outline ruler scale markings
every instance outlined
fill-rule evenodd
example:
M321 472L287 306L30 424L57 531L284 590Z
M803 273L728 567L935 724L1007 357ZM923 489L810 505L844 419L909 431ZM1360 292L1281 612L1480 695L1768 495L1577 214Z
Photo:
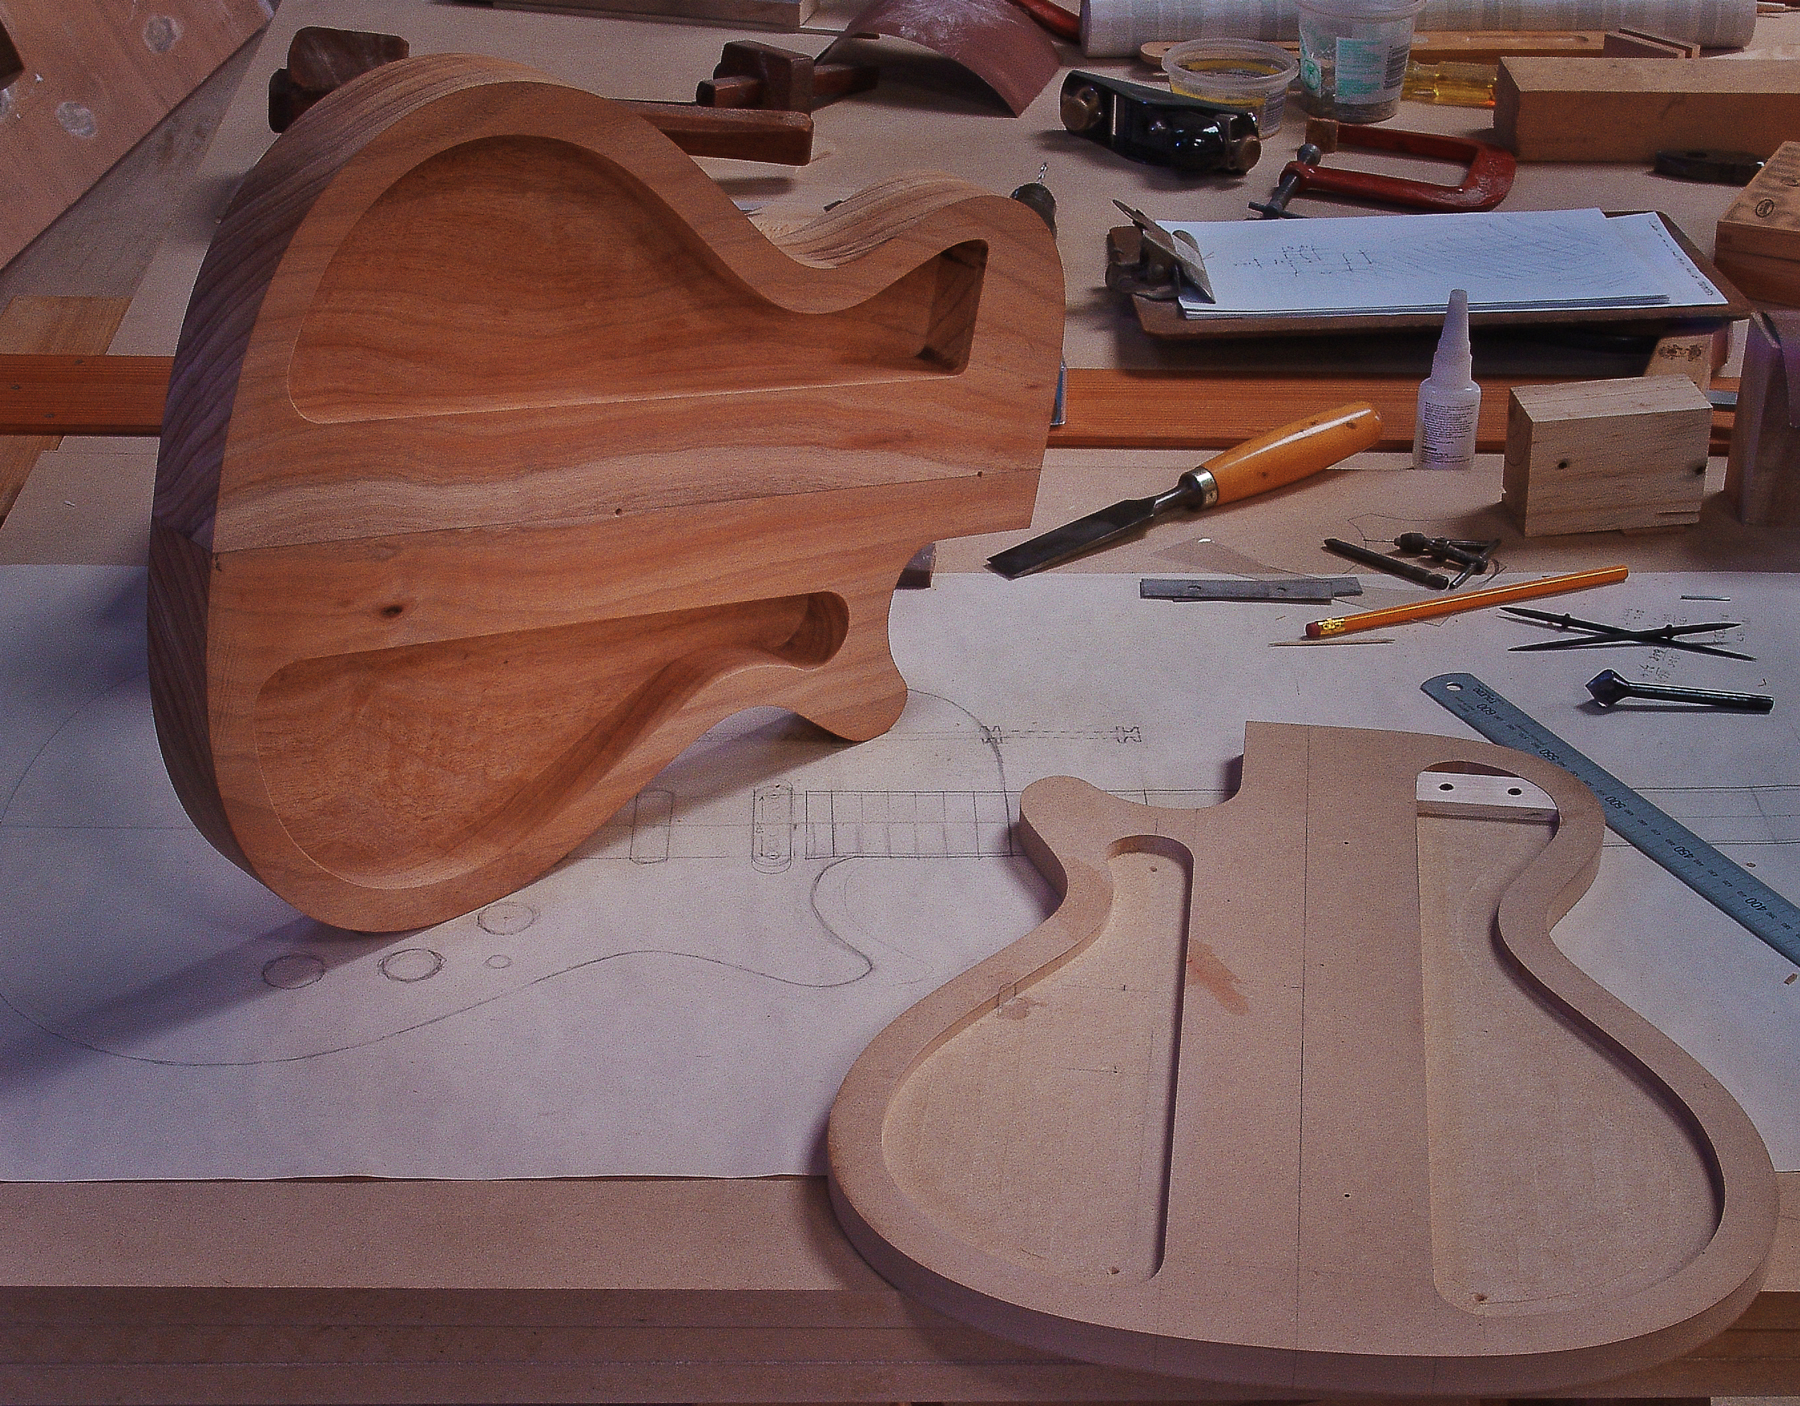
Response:
M1470 674L1452 673L1426 680L1421 690L1491 741L1540 757L1572 773L1597 795L1610 828L1786 958L1800 966L1800 907L1760 882L1699 837Z

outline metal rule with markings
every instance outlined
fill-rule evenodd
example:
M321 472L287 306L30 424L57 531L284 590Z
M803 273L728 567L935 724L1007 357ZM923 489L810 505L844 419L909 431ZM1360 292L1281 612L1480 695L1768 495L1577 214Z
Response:
M1800 908L1756 879L1682 825L1470 674L1450 673L1426 680L1421 689L1489 740L1546 759L1582 780L1598 797L1610 828L1789 960L1800 966Z
M1236 578L1144 578L1140 580L1140 598L1180 601L1292 601L1326 603L1338 597L1363 594L1360 582L1352 577L1297 577L1258 579Z

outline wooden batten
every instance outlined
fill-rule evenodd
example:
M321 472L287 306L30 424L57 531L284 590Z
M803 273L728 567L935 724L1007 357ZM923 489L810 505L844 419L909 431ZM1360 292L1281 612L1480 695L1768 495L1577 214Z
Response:
M155 526L207 557L203 612L153 611L160 725L170 769L197 825L289 901L328 923L387 931L463 913L527 882L574 847L712 722L751 704L787 705L842 736L865 739L891 726L906 698L886 645L887 601L903 565L925 542L1028 522L1056 380L1063 300L1050 232L1023 206L944 176L897 177L858 195L782 243L767 240L670 140L621 107L507 62L443 54L387 64L336 90L298 118L245 181L205 260L174 363L157 480Z
M890 1281L940 1311L1041 1350L1244 1389L1438 1397L1554 1392L1640 1370L1705 1342L1740 1314L1761 1284L1776 1226L1777 1183L1746 1114L1689 1056L1583 974L1552 943L1549 932L1592 882L1605 825L1591 792L1540 758L1455 738L1251 723L1239 792L1223 805L1191 811L1128 803L1069 777L1035 782L1020 801L1026 850L1064 899L1044 925L924 998L872 1041L842 1085L828 1127L832 1200L851 1242ZM1556 811L1553 825L1536 802L1509 816L1478 786L1467 817L1424 797L1423 773L1524 778Z
M1586 162L1650 162L1658 150L1709 147L1768 156L1800 129L1800 92L1794 60L1735 59L1670 62L1662 59L1525 57L1501 59L1495 95L1494 123L1497 140L1525 161Z

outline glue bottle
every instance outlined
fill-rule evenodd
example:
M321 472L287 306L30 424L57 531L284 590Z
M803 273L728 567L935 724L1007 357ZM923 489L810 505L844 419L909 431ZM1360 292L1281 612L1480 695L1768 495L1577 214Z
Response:
M1451 292L1441 338L1434 355L1431 373L1419 388L1414 445L1414 468L1467 469L1473 465L1481 391L1473 379L1466 290L1456 289Z

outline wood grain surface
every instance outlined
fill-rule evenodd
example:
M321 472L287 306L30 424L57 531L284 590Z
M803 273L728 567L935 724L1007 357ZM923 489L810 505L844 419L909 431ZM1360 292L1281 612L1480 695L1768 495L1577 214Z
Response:
M363 931L423 926L478 906L538 876L712 723L750 704L782 704L847 739L873 737L897 718L907 693L886 649L887 602L903 564L927 541L1028 521L1054 392L1064 299L1050 232L1027 208L944 176L895 177L774 244L671 142L623 108L509 62L442 54L387 64L345 85L300 116L244 181L202 268L170 377L151 532L151 686L168 767L190 815L216 846L313 917Z
M75 0L47 4L6 0L0 4L0 28L33 81L12 83L0 91L0 162L9 175L7 199L0 201L0 266L6 263L62 213L200 83L268 22L268 11L256 0L160 0L154 8Z
M129 299L37 296L12 297L0 313L0 356L104 352L130 304ZM35 413L22 417L17 428L1 431L9 437L0 438L0 521L4 520L41 453L57 448L63 432L55 415L34 407ZM0 373L0 402L20 393ZM82 356L56 356L56 361L82 362Z
M1647 377L1517 388L1510 395L1502 502L1528 536L1575 532L1652 529L1698 522L1705 483L1712 409L1705 395L1682 377Z
M1749 152L1765 159L1800 128L1800 92L1793 58L1671 61L1664 59L1502 58L1495 92L1494 137L1525 162L1648 162L1662 149L1713 148Z
M1385 428L1377 449L1409 449L1419 377L1411 374L1284 376L1070 367L1066 423L1048 430L1049 448L1227 448L1276 424L1296 406L1360 398L1378 406ZM70 434L160 435L171 357L65 357L0 355L0 435L28 433L40 424L54 424ZM1500 452L1505 445L1507 393L1515 386L1557 383L1570 377L1483 376L1484 401L1478 432L1479 452ZM1664 338L1646 374L1683 374L1709 387L1714 381L1705 353L1708 335ZM1714 409L1711 445L1713 453L1724 453L1732 432L1732 410Z

